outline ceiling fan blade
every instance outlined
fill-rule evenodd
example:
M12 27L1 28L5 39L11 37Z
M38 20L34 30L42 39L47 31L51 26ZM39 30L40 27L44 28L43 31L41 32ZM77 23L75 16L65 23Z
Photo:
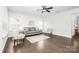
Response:
M51 11L47 10L45 11L49 12Z
M53 7L49 7L46 9L53 9Z

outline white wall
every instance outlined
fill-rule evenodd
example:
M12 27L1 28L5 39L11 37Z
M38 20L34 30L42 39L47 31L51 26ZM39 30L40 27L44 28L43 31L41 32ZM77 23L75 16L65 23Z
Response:
M8 30L8 11L7 7L1 7L0 5L0 52L2 52L4 48L5 44L7 40Z
M50 24L46 26L50 27L49 26L53 29L53 34L57 35L70 37L71 35L71 22L70 15L69 15L65 13L60 13L62 14L52 15L46 18L46 21Z
M22 28L27 27L29 27L30 26L29 23L31 21L35 23L31 25L32 26L39 27L37 28L42 29L42 18L38 16L32 15L27 13L23 13L14 11L9 11L9 28L10 34L13 30L14 29L18 27L24 27ZM17 30L19 30L18 28Z
M42 29L42 27L44 32L48 32L47 29L52 28L53 30L53 34L67 37L71 38L74 34L74 27L75 23L74 25L75 19L75 13L78 13L79 11L79 9L74 9L72 10L71 10L59 13L55 14L51 13L47 15L46 15L43 17L41 17L29 14L22 13L18 12L10 11L9 12L10 19L9 17L10 22L9 31L11 31L13 26L12 23L13 23L17 24L17 20L19 25L20 24L19 26L26 27L30 26L28 24L30 20L34 21L36 23L32 26L34 26L38 27ZM44 24L43 22L44 20Z
M74 34L74 27L75 23L74 25L75 19L75 14L73 13L79 12L78 10L79 10L79 9L75 9L73 10L72 10L60 13L54 15L53 13L50 14L45 17L45 20L46 26L43 27L48 28L49 27L53 29L53 34L67 37L72 38L72 37Z

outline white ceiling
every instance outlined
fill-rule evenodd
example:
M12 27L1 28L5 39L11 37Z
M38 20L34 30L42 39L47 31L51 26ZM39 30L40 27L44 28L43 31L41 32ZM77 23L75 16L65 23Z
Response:
M15 11L25 13L27 13L35 15L41 15L41 11L37 11L37 9L42 9L42 7L40 6L8 6L8 9L11 11ZM55 13L59 12L62 12L67 11L72 9L79 8L78 6L54 6L52 10L51 9L52 12L51 13L57 12Z

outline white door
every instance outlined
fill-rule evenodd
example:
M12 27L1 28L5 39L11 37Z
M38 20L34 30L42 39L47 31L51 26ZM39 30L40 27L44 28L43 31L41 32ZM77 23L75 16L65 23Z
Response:
M2 22L0 20L0 52L2 52L2 48L3 42L1 32L2 34Z
M0 38L0 54L3 50L2 48L3 42L3 41L1 37Z
M76 20L76 16L74 15L72 15L71 24L71 29L72 33L71 31L71 36L74 36L75 34L75 30Z

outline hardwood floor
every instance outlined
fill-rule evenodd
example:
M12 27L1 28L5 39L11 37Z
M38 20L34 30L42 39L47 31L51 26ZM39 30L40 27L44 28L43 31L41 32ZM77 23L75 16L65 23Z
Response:
M71 39L59 36L54 35L52 36L49 37L51 38L44 40L34 43L30 43L26 38L24 43L21 42L23 41L19 41L19 44L14 47L13 46L13 40L12 42L11 38L9 38L4 49L3 53L70 53L79 52L79 35L72 36L74 37Z

